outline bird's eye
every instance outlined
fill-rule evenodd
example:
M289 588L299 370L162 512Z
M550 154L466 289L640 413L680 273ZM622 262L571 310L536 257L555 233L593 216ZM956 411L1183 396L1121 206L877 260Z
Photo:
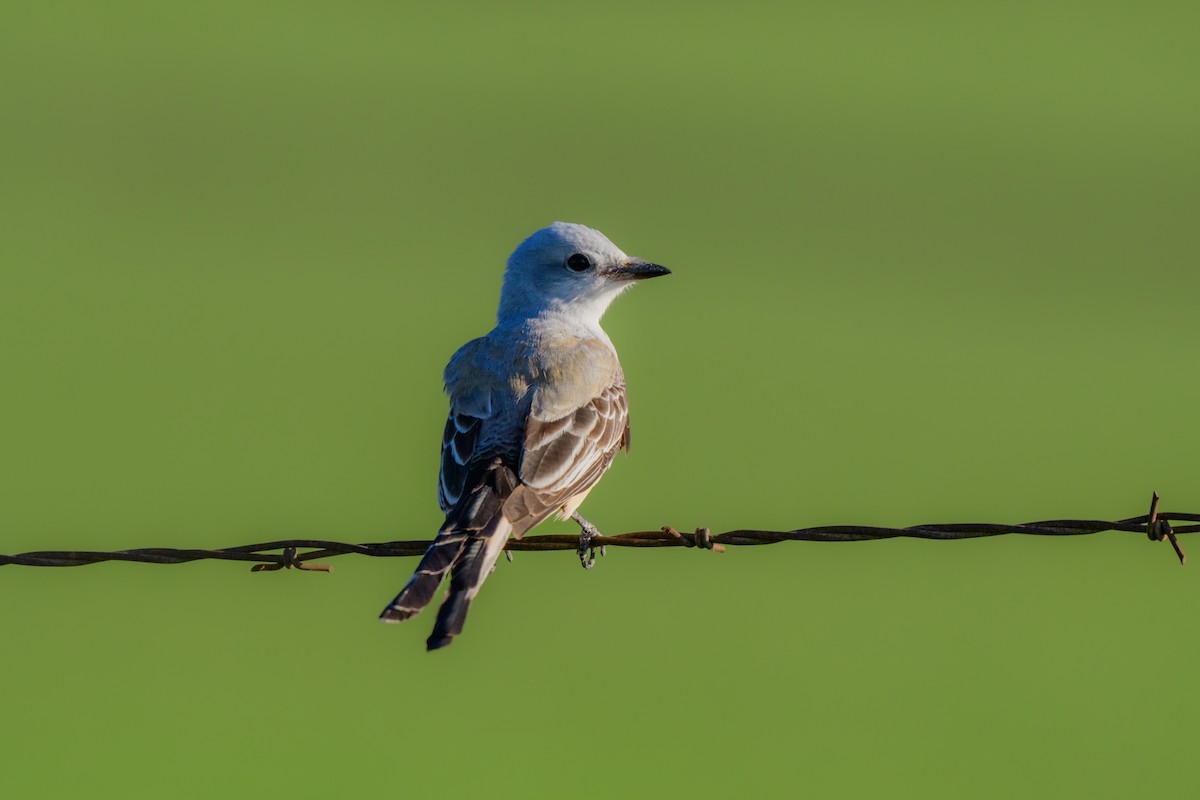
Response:
M566 266L573 271L580 272L585 271L591 267L591 262L587 255L580 253L575 253L568 257L566 262Z

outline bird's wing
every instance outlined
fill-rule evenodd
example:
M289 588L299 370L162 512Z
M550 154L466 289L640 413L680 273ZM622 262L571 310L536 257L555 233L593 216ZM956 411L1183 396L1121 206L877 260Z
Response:
M450 409L442 439L439 479L439 505L448 514L483 483L489 480L489 471L495 467L494 460L499 455L512 473L515 484L516 459L520 438L519 429L506 434L504 430L512 425L512 401L504 380L493 371L480 366L478 362L486 359L492 346L486 339L476 339L459 349L446 368L446 384L450 397Z
M439 481L439 501L447 516L439 534L426 552L413 575L380 616L384 621L397 622L410 618L430 603L445 575L449 572L452 583L426 647L432 650L447 645L462 628L470 604L506 543L511 526L502 512L504 502L518 486L516 467L521 429L513 423L512 388L495 371L480 367L477 362L486 354L490 344L482 339L470 342L456 353L446 370L446 385L451 397L451 409L443 435Z
M486 414L479 415L451 410L443 433L441 452L441 461L439 477L439 503L443 512L449 512L463 496L483 422L487 418Z
M590 490L608 468L617 452L629 442L628 407L624 377L619 366L615 366L610 379L602 389L580 405L563 413L539 414L537 401L526 422L525 435L518 473L521 484L505 504L505 515L514 523L514 535L519 536L563 507L574 497Z

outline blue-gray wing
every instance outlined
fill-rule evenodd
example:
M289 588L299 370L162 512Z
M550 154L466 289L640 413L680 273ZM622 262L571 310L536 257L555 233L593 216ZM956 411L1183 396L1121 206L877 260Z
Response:
M443 512L447 512L457 504L463 495L477 445L479 441L483 420L468 414L456 414L451 412L447 420L442 440L439 482L439 503Z

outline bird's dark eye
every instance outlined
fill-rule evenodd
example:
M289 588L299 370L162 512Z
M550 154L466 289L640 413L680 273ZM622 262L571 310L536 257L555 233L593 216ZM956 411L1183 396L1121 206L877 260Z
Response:
M592 266L589 257L581 253L575 253L568 257L566 262L566 266L573 271L580 272L587 270Z

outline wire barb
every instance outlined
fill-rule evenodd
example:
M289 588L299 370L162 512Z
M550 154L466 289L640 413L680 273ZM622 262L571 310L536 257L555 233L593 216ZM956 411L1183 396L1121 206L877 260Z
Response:
M710 529L706 527L697 528L690 538L670 526L664 526L662 530L681 542L685 547L696 547L720 553L726 552L725 546L714 543Z
M1078 519L1040 521L1018 524L988 523L930 524L901 528L848 525L823 526L784 531L743 529L714 534L707 528L698 528L691 534L684 534L669 525L655 531L642 531L610 536L595 536L588 542L591 547L663 547L682 547L724 552L728 546L756 546L791 541L847 542L902 538L913 538L944 541L1014 534L1046 536L1074 536L1113 531L1143 534L1153 541L1169 540L1182 565L1187 558L1176 536L1200 531L1200 524L1179 524L1200 522L1200 513L1159 512L1159 495L1154 493L1148 515L1115 521ZM0 556L0 565L68 567L111 561L163 564L178 564L201 560L225 560L253 562L252 572L291 569L328 572L333 568L315 560L349 554L379 557L421 556L432 542L428 540L406 540L356 544L323 540L294 539L259 543L214 550L161 548L147 548L105 552L83 551L40 551ZM507 542L506 551L579 550L579 535L548 534L528 536Z
M1178 540L1174 530L1167 519L1159 519L1158 506L1160 498L1159 494L1155 491L1152 496L1147 522L1147 537L1153 541L1162 541L1165 537L1169 540L1178 558L1181 565L1186 564L1186 554Z
M260 563L251 567L251 572L270 571L276 571L282 569L295 569L311 571L333 572L333 566L314 563L310 564L300 560L297 556L297 546L288 546L283 548L283 552L279 561L272 563Z

